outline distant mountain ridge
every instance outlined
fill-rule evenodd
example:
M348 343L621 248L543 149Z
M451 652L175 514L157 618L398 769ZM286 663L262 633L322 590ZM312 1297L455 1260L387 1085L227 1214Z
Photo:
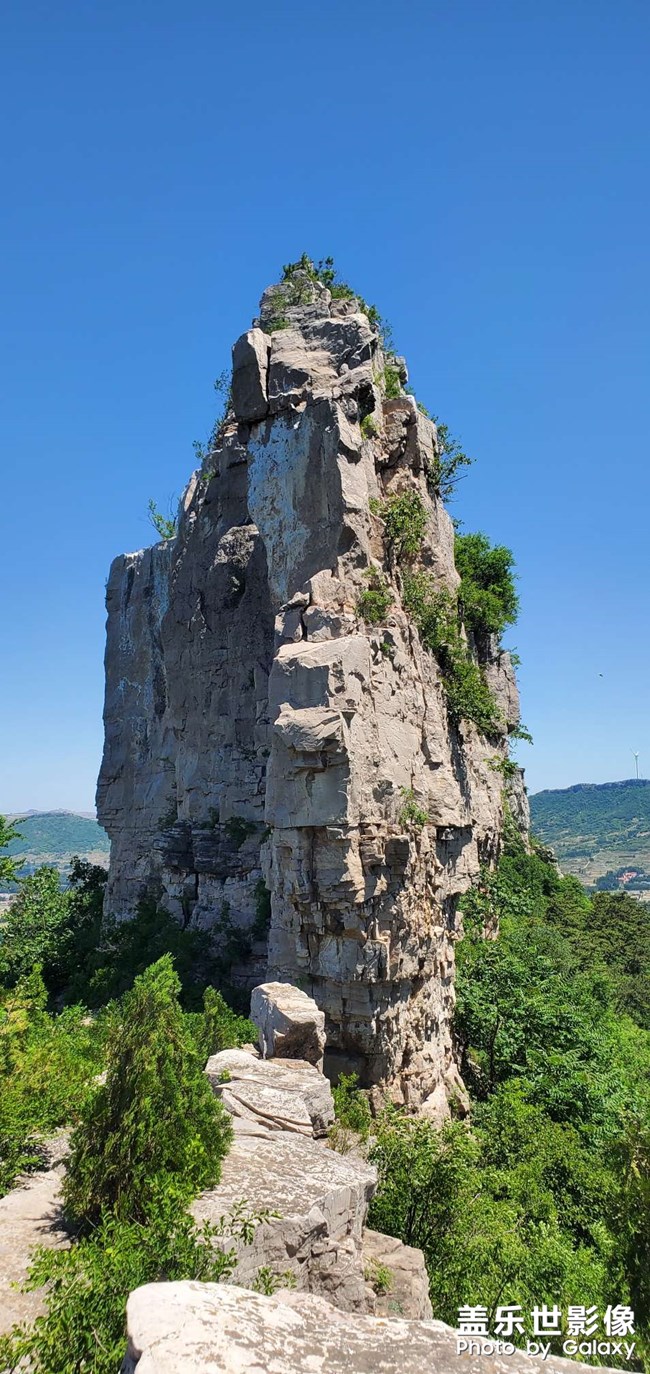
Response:
M599 784L577 784L567 789L545 790L530 796L532 829L535 835L554 850L562 869L574 874L587 884L623 889L650 897L650 779L627 779L622 781Z
M107 834L92 816L66 811L32 812L9 815L20 834L8 847L8 855L23 860L20 872L23 876L42 864L51 864L63 873L67 872L71 859L75 855L97 864L107 864L110 844Z

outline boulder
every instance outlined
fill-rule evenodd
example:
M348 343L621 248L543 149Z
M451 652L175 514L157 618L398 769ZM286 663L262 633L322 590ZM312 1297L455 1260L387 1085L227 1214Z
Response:
M277 1276L290 1272L297 1289L328 1293L345 1310L367 1311L368 1296L361 1253L361 1235L369 1203L376 1186L376 1170L365 1161L336 1153L319 1142L287 1131L263 1137L236 1135L222 1168L220 1185L203 1193L191 1206L191 1214L199 1224L207 1221L215 1225L225 1218L225 1235L217 1243L236 1252L235 1284L252 1285L261 1268L270 1268ZM264 1213L266 1218L255 1223L252 1244L237 1239L237 1226L230 1227L230 1217L236 1218L243 1199L245 1212L254 1217ZM234 1243L229 1236L230 1228L236 1233Z
M315 1001L302 991L290 984L269 981L254 988L251 995L251 1018L258 1027L260 1048L265 1058L281 1057L285 1059L301 1059L322 1069L325 1044L324 1014L317 1006Z
M232 1116L235 1133L267 1136L273 1132L287 1131L310 1137L324 1136L334 1119L334 1105L329 1081L311 1064L300 1060L282 1059L264 1060L242 1049L220 1051L208 1060L205 1071L215 1092Z
M120 1374L191 1374L316 1374L429 1374L454 1374L460 1366L468 1374L578 1374L590 1367L552 1356L542 1363L518 1351L506 1357L457 1355L454 1329L438 1321L391 1321L338 1311L320 1297L284 1291L268 1298L230 1285L178 1282L144 1285L130 1295L127 1307L127 1353Z
M254 328L241 335L233 347L232 401L236 419L250 423L262 420L268 414L267 384L269 353L271 340L260 328Z
M363 1233L362 1250L365 1278L374 1290L374 1312L377 1316L418 1320L430 1319L433 1315L429 1294L429 1282L422 1251L406 1245L396 1238L367 1229Z

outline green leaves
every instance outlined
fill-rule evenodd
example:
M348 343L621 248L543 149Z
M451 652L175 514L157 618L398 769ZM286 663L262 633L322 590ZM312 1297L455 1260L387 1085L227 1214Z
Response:
M437 452L427 474L427 483L432 495L446 502L450 499L461 477L461 469L470 466L474 460L468 456L462 448L459 440L451 434L447 425L434 416L433 418L437 432ZM429 414L423 406L419 406L425 415Z
M424 1250L435 1316L454 1324L459 1304L485 1304L491 1317L497 1302L519 1302L525 1312L539 1302L580 1302L606 1307L613 1295L635 1307L642 1330L650 1325L649 1247L650 1225L650 1037L617 1009L619 968L635 939L635 923L623 913L617 926L615 911L595 917L594 905L574 879L561 879L554 867L511 835L496 872L487 872L463 900L464 937L457 949L455 1030L463 1075L474 1097L470 1123L451 1122L440 1133L430 1123L387 1110L375 1124L372 1156L379 1168L379 1189L371 1206L370 1224ZM606 938L608 965L601 962Z
M513 571L514 558L512 552L504 546L492 546L486 535L477 532L463 535L456 534L454 546L455 563L461 579L459 594L459 607L462 620L476 635L494 634L500 636L507 625L515 622L518 613L519 603L514 584Z
M3 884L16 882L18 877L18 871L21 865L21 861L0 853L0 880ZM12 822L8 822L4 816L0 815L0 851L7 848L15 840L21 838L20 832Z
M127 1220L145 1220L151 1201L163 1189L173 1189L180 1200L218 1181L221 1163L232 1137L228 1116L212 1093L178 1002L180 983L168 954L136 979L132 990L125 995L111 1026L106 1055L106 1079L89 1102L72 1139L70 1162L65 1187L65 1204L71 1216L86 1227L96 1223L103 1212L110 1211Z

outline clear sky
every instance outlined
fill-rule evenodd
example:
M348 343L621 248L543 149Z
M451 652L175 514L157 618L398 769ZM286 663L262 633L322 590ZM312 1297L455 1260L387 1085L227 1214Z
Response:
M419 397L447 422L477 460L459 492L453 513L514 548L520 575L521 621L507 639L520 652L523 715L536 743L521 750L530 789L629 777L638 748L642 773L650 773L648 598L649 90L650 11L645 0L372 0L232 5L213 0L110 0L110 4L5 0L0 18L2 332L0 342L1 580L4 627L0 672L0 809L92 808L102 737L104 583L112 556L151 541L145 508L180 492L193 466L192 440L205 438L216 410L211 381L228 365L231 343L249 323L262 290L288 259L333 254L343 275L388 317Z

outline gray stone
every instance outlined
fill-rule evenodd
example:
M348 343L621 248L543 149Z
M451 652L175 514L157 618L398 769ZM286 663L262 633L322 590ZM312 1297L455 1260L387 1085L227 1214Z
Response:
M301 1060L322 1069L325 1041L325 1018L313 999L291 984L270 981L254 988L251 995L251 1018L258 1027L260 1049L265 1059L278 1057ZM333 713L292 713L286 728L296 750L325 750L332 739L338 741L341 728L341 719Z
M194 475L184 496L176 539L116 560L109 578L104 756L98 789L99 818L112 839L106 910L126 919L149 894L180 922L211 930L234 985L249 990L266 979L305 987L326 1019L329 1065L356 1071L373 1091L414 1109L425 1101L444 1112L453 1065L454 947L460 932L457 900L498 855L503 821L502 778L493 761L507 756L507 738L520 712L512 664L492 638L475 647L504 716L498 741L484 739L472 723L450 721L439 663L421 644L387 554L382 517L369 503L409 491L417 493L427 514L419 565L438 588L455 592L454 531L448 512L427 490L427 472L436 456L436 430L409 396L385 397L382 345L358 301L331 301L331 293L301 273L264 293L260 319L284 325L270 334L254 327L235 345L234 420L223 425L210 459L212 480ZM385 625L373 627L359 616L359 600L373 568L387 578L391 600ZM403 795L412 789L429 820L421 829L403 820ZM260 902L271 896L269 941L260 938ZM372 441L361 433L361 415L373 418ZM255 953L232 960L236 944Z
M366 1279L374 1289L374 1315L392 1318L401 1317L411 1320L431 1319L433 1315L429 1294L429 1281L422 1252L394 1238L366 1228L363 1233L362 1254ZM380 1270L389 1270L390 1276L389 1286L385 1289L376 1283Z
M263 1266L279 1275L290 1271L298 1288L335 1293L337 1304L348 1310L367 1311L367 1295L361 1252L361 1235L369 1203L376 1185L376 1170L366 1162L349 1155L343 1157L316 1140L288 1132L278 1132L265 1136L236 1135L223 1167L219 1186L202 1194L190 1207L197 1222L226 1220L226 1235L218 1244L229 1250L233 1243L228 1236L228 1220L242 1203L249 1214L269 1213L268 1219L256 1224L252 1244L234 1241L237 1262L232 1281L250 1286Z
M519 1351L507 1356L457 1356L455 1331L438 1321L392 1321L338 1311L322 1298L285 1291L268 1298L230 1285L182 1282L146 1285L130 1295L127 1308L128 1347L121 1374L187 1374L405 1374L454 1374L461 1366L465 1374L531 1374L544 1370L548 1374L582 1374L588 1367L566 1359L550 1357L544 1362L530 1358Z
M325 1135L334 1118L334 1105L329 1081L310 1063L292 1059L262 1059L241 1049L220 1051L208 1060L205 1071L214 1090L232 1115L235 1131L251 1133L252 1125L256 1127L255 1134L285 1131L316 1137Z
M241 336L233 346L232 403L237 419L248 423L261 421L268 414L267 383L271 339L258 328L253 328Z

